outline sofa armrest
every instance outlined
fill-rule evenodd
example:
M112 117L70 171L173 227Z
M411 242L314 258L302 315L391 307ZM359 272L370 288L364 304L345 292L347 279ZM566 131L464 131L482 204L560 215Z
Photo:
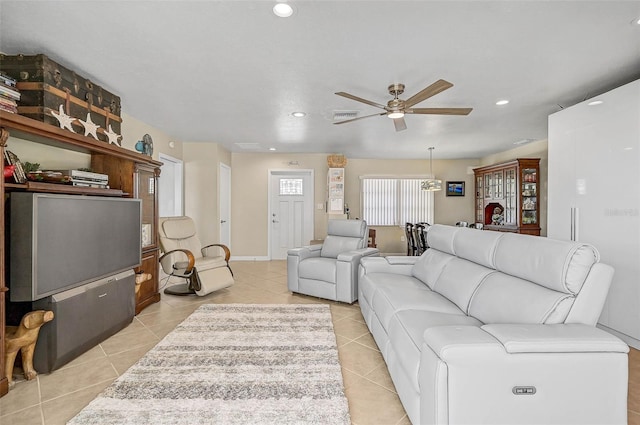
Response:
M298 261L301 261L307 258L314 257L319 257L322 247L321 243L318 245L314 245L306 246L298 248L291 249L287 251L288 256L292 256L297 257Z
M364 259L377 257L380 251L376 248L364 248L345 252L339 254L336 261L336 300L343 302L352 303L357 300L358 292L358 272L360 262Z
M510 324L492 324L480 327L470 326L446 326L430 328L424 332L424 341L435 354L444 359L460 350L491 350L498 349L503 352L511 354L536 353L578 353L605 352L626 353L630 350L627 345L618 338L600 329L588 325L576 324L543 325L527 324L520 325Z
M537 325L533 324L520 325L510 324L494 324L482 326L482 330L494 337L504 348L507 353L561 353L584 352L611 352L628 353L629 347L620 339L602 330L592 326L580 324Z
M555 423L574 424L595 423L626 424L628 375L628 358L626 345L602 330L586 325L499 325L471 326L445 326L429 328L424 332L419 372L419 383L421 390L421 421L468 423L522 423L525 417L528 423ZM464 409L455 409L451 406L464 406Z
M300 262L307 258L318 257L320 256L322 245L312 245L291 249L287 251L287 281L288 289L293 292L298 292L299 288L299 266Z
M359 261L364 257L379 256L379 249L375 248L363 248L361 249L344 252L339 254L337 258L338 261L350 262Z
M402 257L399 256L395 257L370 257L362 258L360 263L361 269L360 273L361 275L373 273L390 273L406 275L411 275L414 264L419 257Z

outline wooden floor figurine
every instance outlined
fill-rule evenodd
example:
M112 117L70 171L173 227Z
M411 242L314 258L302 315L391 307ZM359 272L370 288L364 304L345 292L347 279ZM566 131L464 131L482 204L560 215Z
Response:
M19 326L7 326L5 333L5 375L7 376L10 386L13 385L13 368L18 351L21 351L22 363L25 378L29 380L33 379L38 375L33 366L33 356L40 328L44 324L54 319L54 315L53 311L38 310L27 313L23 317Z

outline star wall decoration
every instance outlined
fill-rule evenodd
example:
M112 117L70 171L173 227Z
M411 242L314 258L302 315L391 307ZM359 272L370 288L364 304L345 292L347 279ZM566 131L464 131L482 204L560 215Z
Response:
M94 123L93 123L91 118L90 113L87 113L87 117L85 121L78 119L78 120L82 125L84 128L84 135L87 136L91 135L92 136L96 139L98 139L97 134L97 130L100 126Z
M59 107L59 112L52 111L51 113L59 122L60 128L65 129L65 128L73 132L75 132L72 126L72 122L76 119L66 114L64 110L64 106L61 104Z
M104 134L107 136L109 144L113 143L114 144L118 146L121 146L119 142L119 139L123 136L116 134L118 133L113 132L111 125L109 125L109 127L108 131L104 131Z

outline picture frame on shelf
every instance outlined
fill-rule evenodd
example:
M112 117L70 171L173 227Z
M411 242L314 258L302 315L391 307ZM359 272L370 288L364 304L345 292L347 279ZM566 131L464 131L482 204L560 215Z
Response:
M447 181L446 184L446 196L465 196L465 182L463 181Z
M142 247L150 246L152 242L151 237L151 224L149 223L143 223L141 227L141 241Z

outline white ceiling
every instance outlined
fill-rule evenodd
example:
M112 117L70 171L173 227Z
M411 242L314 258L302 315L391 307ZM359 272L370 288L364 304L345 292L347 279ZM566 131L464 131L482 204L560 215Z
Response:
M123 111L163 131L177 140L191 142L217 142L234 152L245 151L237 143L258 146L256 151L301 152L342 153L351 158L427 158L429 145L436 147L434 158L474 158L509 149L519 140L547 138L547 115L640 77L640 26L632 23L640 17L640 1L290 1L296 11L290 19L277 18L271 11L274 1L0 1L0 51L9 54L44 54L122 97ZM364 116L381 110L333 94L340 90L384 105L390 98L386 86L397 82L406 84L404 100L442 77L455 86L414 107L473 107L469 116L406 115L407 130L397 133L388 117L380 116L334 126L333 111L354 109ZM507 106L497 107L495 101L505 98L511 100ZM293 111L306 111L304 119L291 117Z

